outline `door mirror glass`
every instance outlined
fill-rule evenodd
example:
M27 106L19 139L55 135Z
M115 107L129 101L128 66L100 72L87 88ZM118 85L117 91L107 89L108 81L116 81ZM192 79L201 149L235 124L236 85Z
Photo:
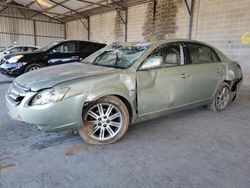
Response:
M150 69L159 67L163 64L163 60L162 56L153 56L155 57L151 57L145 62L144 62L140 69L141 70Z
M3 53L5 54L10 54L10 50L9 52L8 50Z

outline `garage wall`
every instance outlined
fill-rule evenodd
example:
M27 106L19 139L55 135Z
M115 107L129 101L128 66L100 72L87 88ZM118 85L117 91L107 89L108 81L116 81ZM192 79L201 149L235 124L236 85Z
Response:
M66 35L67 39L71 39L84 40L88 40L88 32L87 30L81 22L82 21L77 20L76 21L72 21L67 23L66 26L66 32L67 30ZM87 26L87 20L84 20L85 25Z
M94 41L106 43L111 43L115 41L115 37L114 33L115 23L116 12L115 11L111 11L113 12L110 12L93 16L90 17L90 37L91 41Z
M140 4L142 5L133 6L128 8L128 42L140 41L144 41L143 32L143 27L146 20L146 15L148 4Z
M157 0L156 12L154 16L153 13L154 7L152 2L129 7L128 10L128 33L127 37L128 42L132 42L153 40L157 40L165 38L176 37L181 37L186 38L188 30L188 13L185 4L183 0L172 0L168 1L164 0ZM125 27L115 10L110 12L101 14L90 17L90 40L95 41L109 43L116 41L125 41ZM86 31L81 25L80 21L74 21L67 23L67 38L69 39L76 38L84 40L86 39ZM123 12L123 17L125 17Z
M48 17L39 15L33 16L33 20L29 19L25 19L25 16L29 17L35 13L31 11L21 11L18 9L12 8L8 8L1 12L0 19L0 49L5 48L12 45L24 44L42 46L46 45L51 42L64 39L64 24L59 23L55 21L50 20ZM36 31L36 36L34 35Z
M196 6L195 8L196 12L194 18L194 25L193 38L199 40L207 42L217 47L230 57L230 58L240 62L245 72L248 72L248 75L250 75L250 36L249 32L250 32L250 0L239 0L235 1L231 0L197 0Z
M0 48L3 48L12 45L16 42L16 44L26 44L33 45L34 43L34 39L33 34L34 36L34 30L29 28L33 28L33 22L29 20L17 19L16 18L0 17L0 26L1 24L0 31Z

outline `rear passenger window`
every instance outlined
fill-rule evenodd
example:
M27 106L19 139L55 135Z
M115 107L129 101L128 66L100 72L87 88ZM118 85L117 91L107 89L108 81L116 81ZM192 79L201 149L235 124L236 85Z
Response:
M218 56L214 51L214 50L206 46L197 44L188 44L188 46L190 57L191 64L200 64L209 63L220 62L220 60Z
M28 52L32 52L38 49L32 47L28 47Z
M89 52L93 49L91 49L92 47L92 43L82 42L80 42L80 48L79 49L80 53L84 53Z

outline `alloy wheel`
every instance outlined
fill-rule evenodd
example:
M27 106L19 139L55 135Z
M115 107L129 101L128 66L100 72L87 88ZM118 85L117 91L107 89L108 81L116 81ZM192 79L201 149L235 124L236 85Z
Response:
M123 121L122 117L122 113L120 111L115 105L107 103L100 103L95 105L87 111L85 118L85 123L91 124L92 128L92 129L91 133L89 133L92 138L102 141L107 140L116 136L120 130L122 126Z
M220 88L217 92L217 94L215 100L215 106L217 110L221 111L225 109L228 104L230 97L230 92L228 87L226 86L224 86Z
M34 66L30 68L29 71L33 71L39 69L41 67L35 66Z

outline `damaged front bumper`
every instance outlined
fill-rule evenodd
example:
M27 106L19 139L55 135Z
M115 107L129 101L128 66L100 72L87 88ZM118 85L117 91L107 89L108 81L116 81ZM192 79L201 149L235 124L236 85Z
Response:
M63 99L62 101L48 104L31 106L29 104L32 99L36 94L36 92L27 92L21 101L18 103L11 98L7 92L6 99L6 108L9 116L14 119L17 120L28 123L35 124L39 129L50 132L71 129L75 129L79 128L83 126L82 115L83 102L85 97L84 95L79 95Z

